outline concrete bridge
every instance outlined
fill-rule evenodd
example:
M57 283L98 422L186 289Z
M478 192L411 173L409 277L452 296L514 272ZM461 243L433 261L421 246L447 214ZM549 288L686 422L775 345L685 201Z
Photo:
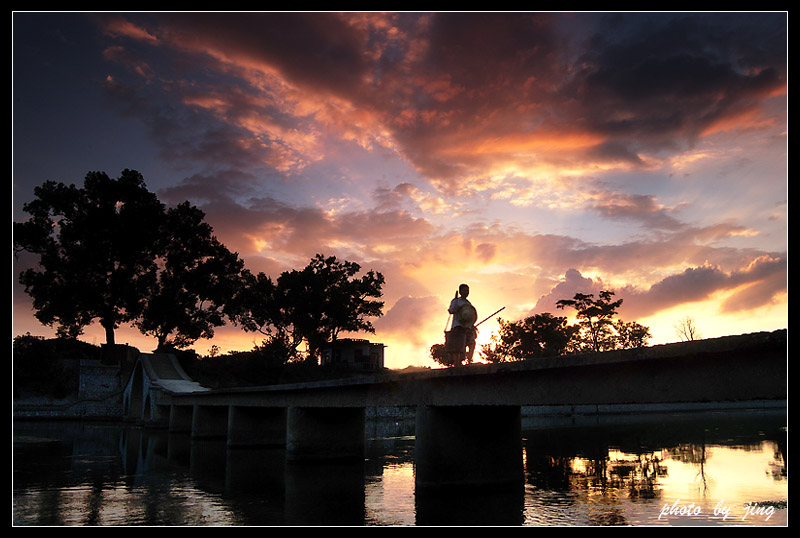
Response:
M480 364L414 373L393 373L346 380L254 387L208 390L188 378L172 355L141 354L125 386L124 407L128 418L190 434L194 439L225 437L228 447L284 446L289 463L364 458L366 409L374 407L416 407L415 458L417 487L451 485L522 484L521 409L585 412L630 412L654 406L679 405L723 409L755 401L785 403L787 396L787 331L783 330L612 352L545 358L496 365Z

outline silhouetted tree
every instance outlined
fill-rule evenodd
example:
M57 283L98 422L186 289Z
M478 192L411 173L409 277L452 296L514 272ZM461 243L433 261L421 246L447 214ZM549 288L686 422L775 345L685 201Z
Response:
M14 224L14 242L16 251L25 251L38 255L38 266L21 271L20 280L31 297L36 318L46 326L56 325L59 335L77 337L93 320L98 320L105 330L107 344L115 344L114 330L121 324L135 320L141 313L157 273L156 261L164 209L154 194L148 191L140 174L132 170L124 170L118 179L111 179L103 172L91 172L86 175L82 188L49 181L34 190L35 199L22 207L31 217L26 221Z
M246 332L258 332L265 337L259 349L269 349L272 356L282 356L284 363L298 358L298 352L297 348L302 340L294 341L291 331L291 323L283 306L282 294L273 280L262 272L254 274L245 269L242 274L242 285L238 290L229 306L228 312L234 323L241 326Z
M674 328L676 333L682 341L692 341L698 338L700 335L693 318L689 316L687 316L675 323Z
M268 336L270 343L285 342L295 350L303 341L307 345L309 357L318 358L321 347L328 342L334 342L341 332L374 332L374 328L368 318L381 316L384 303L378 300L382 295L382 287L385 281L382 273L370 271L358 278L361 268L359 264L317 254L304 269L283 272L275 282L262 273L247 276L246 285L236 301L236 320L247 330L260 332Z
M281 309L278 303L277 287L273 279L262 272L255 274L246 269L242 273L242 283L229 306L233 321L249 332L258 332L266 336L272 336L275 330L282 328L284 325L281 320Z
M617 334L617 347L623 349L629 349L642 347L646 346L651 335L648 327L642 325L636 322L625 322L618 320L613 324Z
M614 348L613 322L611 318L616 315L616 311L622 303L622 299L612 302L611 299L614 293L610 291L601 291L599 299L594 299L593 294L583 294L577 292L572 300L559 300L556 304L557 308L573 307L577 312L576 316L579 320L579 326L586 334L584 346L595 352Z
M131 323L157 338L160 345L186 346L198 338L213 335L213 328L222 324L223 307L240 284L241 261L214 238L202 212L186 203L167 211L155 195L147 190L141 174L125 169L117 180L100 171L86 174L82 188L49 181L34 190L36 199L22 207L31 217L26 221L14 224L15 250L38 254L38 267L23 270L19 278L32 298L36 317L46 326L56 325L59 335L76 337L95 319L105 328L107 344L115 344L114 331L123 323Z
M489 362L500 362L591 351L605 351L615 349L626 349L646 346L650 335L649 328L638 323L612 319L623 300L611 301L614 292L602 291L598 300L591 294L576 294L572 300L561 300L556 303L560 309L570 305L576 309L579 322L575 325L568 325L566 317L556 317L549 313L537 314L515 322L500 321L500 331L492 334L491 343L482 347L482 357ZM436 360L432 348L431 356Z
M563 354L575 332L576 328L568 326L566 317L556 317L549 313L543 313L527 317L523 320L515 322L499 320L500 328L498 333L493 333L490 344L482 346L482 357L491 363L521 360L532 358L558 355Z
M202 338L207 339L213 337L215 328L225 324L225 310L242 284L243 261L218 241L211 226L204 221L204 212L186 202L166 211L163 232L160 236L160 268L157 279L148 296L142 315L135 323L143 333L156 337L159 347L185 348Z

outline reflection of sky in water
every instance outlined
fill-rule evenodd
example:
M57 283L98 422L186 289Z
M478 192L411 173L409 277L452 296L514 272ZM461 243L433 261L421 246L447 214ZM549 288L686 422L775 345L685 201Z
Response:
M384 466L381 476L367 482L366 486L366 504L367 524L386 525L415 525L414 480L414 468L412 462L397 464L390 463Z
M525 494L524 525L786 525L787 509L774 510L769 518L764 514L745 516L745 505L751 502L787 500L787 480L781 476L782 462L775 443L765 441L762 445L729 447L716 445L704 447L686 446L660 450L650 454L639 455L610 450L603 469L599 469L597 463L584 458L574 458L567 463L570 475L569 488L543 489L527 484ZM366 486L366 507L368 524L389 525L414 525L414 477L413 462L398 464L386 464L381 477L375 477ZM677 500L677 507L700 507L700 514L693 515L659 517L664 506L672 507ZM731 508L723 522L725 508Z
M787 482L773 475L780 472L776 458L777 446L771 442L765 442L761 446L733 447L712 446L706 448L705 460L701 473L699 464L672 459L668 460L669 474L661 483L663 501L673 503L680 498L681 503L694 502L701 506L704 516L712 514L716 508L721 514L725 507L731 508L726 522L741 521L745 514L745 505L752 502L787 500ZM786 511L776 511L767 523L780 524L786 521ZM744 521L766 519L766 517L747 516ZM673 524L675 518L671 517L669 521Z
M788 496L787 480L782 474L782 461L775 443L765 442L757 446L725 446L713 445L705 447L687 446L661 450L642 456L610 450L603 469L598 469L598 462L577 457L568 464L569 489L542 489L529 484L526 490L525 524L538 525L605 525L609 524L656 525L786 525L787 509L768 510L758 514L747 514L746 507L750 502L785 501ZM652 458L657 459L660 472L655 473Z

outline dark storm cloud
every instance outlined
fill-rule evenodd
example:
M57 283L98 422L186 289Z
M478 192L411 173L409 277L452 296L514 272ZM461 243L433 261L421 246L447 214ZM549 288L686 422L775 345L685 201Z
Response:
M768 96L785 91L785 19L783 15L718 14L631 14L618 16L527 14L437 14L415 34L426 43L425 52L413 64L415 77L385 76L382 91L389 93L390 81L405 84L405 92L393 90L394 108L382 109L389 114L401 106L416 112L411 122L386 119L402 149L422 173L441 181L442 186L456 186L468 175L488 173L494 160L505 155L519 162L584 163L619 163L642 167L645 155L686 149L708 132L745 126L756 117L764 117L763 103ZM567 152L560 151L564 140L592 134L598 142L567 146ZM427 85L437 81L448 88L447 98L437 99ZM576 28L594 30L594 35L587 40ZM486 147L489 141L492 152L475 152Z
M491 163L486 160L509 151L502 143L485 155L474 152L484 140L493 141L511 135L533 136L542 128L549 138L549 129L563 126L554 105L561 100L556 90L566 68L561 48L565 40L556 30L553 16L544 14L452 13L436 13L417 23L408 33L417 41L422 52L415 56L409 50L407 62L398 62L392 71L384 74L379 92L393 99L375 103L378 113L386 116L386 122L404 153L422 173L437 181L444 188L454 186L467 176L486 172Z
M196 51L216 51L226 55L228 60L245 65L267 64L275 67L289 79L299 84L325 88L342 93L351 93L360 85L362 76L368 65L364 60L361 36L336 13L273 13L174 13L157 15L164 37L174 44Z
M429 41L426 55L421 63L422 69L432 75L447 73L457 85L464 87L469 95L474 93L476 97L492 97L486 93L492 88L499 89L508 84L518 85L534 77L552 77L558 69L560 40L554 28L555 17L547 14L493 13L478 14L472 13L439 13L432 17L432 22L428 28Z
M301 150L282 139L295 121L299 132L314 132L310 107L280 108L281 95L250 76L251 72L277 73L304 93L291 95L297 104L304 100L321 104L334 95L354 111L334 120L330 110L313 118L358 139L390 135L393 147L436 185L451 192L469 184L470 179L491 175L497 163L587 166L603 163L643 166L647 154L684 149L712 130L736 128L763 115L764 98L785 90L785 16L776 14L635 14L449 13L368 14L300 13L161 13L145 26L149 31L125 29L140 42L191 54L197 64L220 74L167 89L188 99L192 91L229 100L215 112L215 118L242 127L266 120L285 130L259 136L264 152L275 153L262 162L290 167L304 163ZM206 139L193 145L199 155L212 155L228 133L198 130ZM224 81L230 75L250 82L252 93L235 92Z
M781 14L689 14L664 15L633 14L610 16L597 34L587 42L585 55L581 59L582 67L571 87L580 100L587 117L587 127L625 141L636 147L668 147L693 141L705 131L724 121L757 109L765 97L784 89L786 63L785 16Z
M156 88L150 82L128 81L124 82L110 78L105 85L107 92L120 107L126 116L134 118L144 126L162 158L169 163L180 165L200 163L211 169L235 167L245 169L263 162L265 157L256 154L240 142L245 136L244 131L228 123L221 122L210 113L201 109L190 109L185 106L180 84L170 83Z

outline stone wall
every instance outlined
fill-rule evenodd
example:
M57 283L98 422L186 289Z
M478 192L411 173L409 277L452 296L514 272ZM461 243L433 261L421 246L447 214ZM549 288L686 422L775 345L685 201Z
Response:
M79 364L79 383L77 395L61 399L38 397L31 397L14 402L13 414L15 418L55 418L74 419L78 418L115 419L123 415L122 405L120 371L119 365L105 364L101 360L82 359Z

